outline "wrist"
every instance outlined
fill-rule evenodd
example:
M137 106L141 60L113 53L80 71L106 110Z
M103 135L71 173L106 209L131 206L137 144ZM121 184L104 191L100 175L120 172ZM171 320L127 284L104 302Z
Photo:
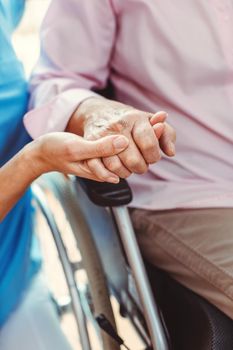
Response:
M66 128L66 131L81 136L85 135L84 134L84 127L86 122L92 113L96 106L97 106L102 103L103 103L103 99L105 101L107 100L101 96L92 96L82 101L71 116Z
M22 149L22 153L21 155L22 159L22 163L25 168L25 170L28 175L30 182L34 181L35 179L41 175L46 172L45 165L42 155L42 149L40 139L33 141L27 145Z

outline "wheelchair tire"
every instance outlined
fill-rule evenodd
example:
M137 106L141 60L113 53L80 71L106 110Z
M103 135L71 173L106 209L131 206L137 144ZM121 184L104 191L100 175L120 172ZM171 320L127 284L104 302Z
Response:
M82 263L87 275L95 315L104 314L116 331L116 324L110 299L109 290L100 258L95 244L86 222L80 209L77 196L72 181L67 181L63 176L57 175L52 180L52 187L62 206L65 214L70 225L77 243L82 259ZM103 350L120 350L120 346L107 334L101 330L101 338L103 345Z

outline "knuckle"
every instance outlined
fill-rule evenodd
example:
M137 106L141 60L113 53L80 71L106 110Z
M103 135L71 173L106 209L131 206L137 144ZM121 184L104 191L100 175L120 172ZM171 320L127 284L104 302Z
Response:
M121 168L121 164L119 160L117 159L109 159L106 161L106 165L110 171L115 172L120 170Z
M87 163L88 168L93 172L94 171L95 171L98 165L98 161L97 163L96 159L90 159L92 160L88 160Z
M161 159L161 151L160 146L155 148L154 147L153 152L148 153L148 154L152 160L153 159L155 161L157 161Z
M90 164L89 163L89 168L93 176L94 175L98 180L105 181L108 176L106 174L104 170L101 166L100 167L98 163L94 163L94 162Z
M121 175L122 176L120 177L125 179L130 177L131 173L129 172L127 173L125 173Z
M108 127L110 127L112 131L119 133L120 133L125 129L128 127L128 123L127 120L126 120L122 118L119 119L111 123L112 124Z
M97 139L98 138L97 135L88 133L84 133L84 138L89 141L92 141Z
M148 130L148 126L144 121L140 121L140 123L137 123L137 124L134 129L134 135L138 137L143 136L144 138L147 134Z
M148 159L148 163L151 164L157 163L161 158L161 154L159 153L158 153L154 155L150 155L152 156Z
M104 147L102 143L98 143L96 146L95 152L96 154L101 156L102 155L106 152L106 147Z
M138 158L133 158L132 156L132 158L128 160L128 167L134 170L135 169L140 168L140 162Z
M75 157L75 153L73 145L72 145L69 143L65 143L64 146L64 152L66 156L70 159Z
M128 122L124 116L113 116L113 119L106 121L105 119L103 124L99 119L95 124L95 131L99 137L101 134L101 136L110 134L115 133L121 133L124 129L128 127Z
M134 157L133 159L133 157L127 161L127 167L133 172L138 173L136 174L141 174L145 173L148 169L148 167L146 163L145 163L143 159L141 159Z
M140 174L145 174L147 172L148 168L148 166L146 165L141 165L139 169L138 167L137 173Z
M156 147L157 148L154 142L153 143L151 142L144 142L144 145L143 143L142 148L144 152L149 154L155 151Z
M124 167L126 166L122 166L120 170L119 171L119 176L122 178L126 178L130 176L131 174L131 172L126 168Z
M143 121L148 119L148 117L146 117L146 113L140 110L136 109L132 107L133 108L131 108L127 111L126 115L130 118L136 119L138 121L143 122Z
M117 162L118 163L113 163L111 164L109 169L113 172L117 172L121 171L121 164Z

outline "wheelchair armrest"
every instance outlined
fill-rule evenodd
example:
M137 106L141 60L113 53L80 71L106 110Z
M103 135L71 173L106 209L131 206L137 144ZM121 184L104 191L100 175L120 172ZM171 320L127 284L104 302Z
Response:
M108 207L112 207L125 205L131 202L132 198L132 192L126 180L122 179L120 181L118 184L102 183L87 179L76 177L77 181L78 181L89 198L93 203L99 206Z

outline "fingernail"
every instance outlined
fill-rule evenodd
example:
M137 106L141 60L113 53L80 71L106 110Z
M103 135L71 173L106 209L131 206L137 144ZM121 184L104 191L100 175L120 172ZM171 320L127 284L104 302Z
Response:
M115 177L110 177L109 179L108 177L108 182L115 183L119 183L119 178Z
M117 149L124 149L128 144L128 140L124 137L120 136L116 138L115 138L113 142L114 147Z
M160 111L156 113L155 114L155 115L158 114L156 115L161 114L165 114L166 117L168 117L168 113L164 111Z
M174 153L175 155L175 145L172 143L171 142L169 147L173 155Z

